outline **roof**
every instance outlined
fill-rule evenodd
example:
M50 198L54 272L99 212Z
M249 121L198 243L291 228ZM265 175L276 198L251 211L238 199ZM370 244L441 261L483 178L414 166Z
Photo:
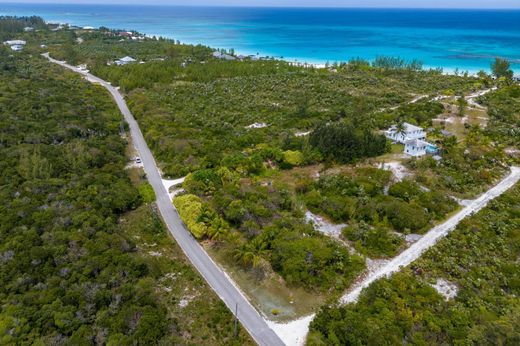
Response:
M133 58L129 56L126 56L120 59L119 60L119 61L126 62L133 62L137 61Z
M227 54L217 51L213 52L212 55L216 58L227 60L236 60L236 58L235 57L228 54Z
M425 130L421 127L405 122L406 123L403 123L405 133L419 131L423 131ZM395 131L397 127L397 125L392 125L389 130L391 131L393 130Z
M7 40L9 41L5 41L4 44L12 46L13 45L25 45L26 43L26 41L24 40Z
M436 147L435 145L425 141L417 139L413 139L405 142L405 146L406 145L417 147L421 147L432 146Z
M423 131L423 128L418 126L413 125L405 122L404 125L407 133L408 132L419 131Z

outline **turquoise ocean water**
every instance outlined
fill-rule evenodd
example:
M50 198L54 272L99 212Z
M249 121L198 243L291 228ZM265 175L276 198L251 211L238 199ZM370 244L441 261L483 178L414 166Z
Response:
M483 69L489 70L490 63L496 55L509 59L516 73L520 73L520 10L435 10L413 9L342 9L187 7L105 5L21 4L0 4L0 15L41 15L46 21L68 23L81 26L104 26L120 29L134 29L150 35L157 35L177 39L187 43L199 43L218 48L233 48L240 53L282 57L286 60L315 63L346 61L352 58L359 57L371 60L378 56L398 56L408 60L419 59L428 67L441 67L448 72L457 69L473 72Z

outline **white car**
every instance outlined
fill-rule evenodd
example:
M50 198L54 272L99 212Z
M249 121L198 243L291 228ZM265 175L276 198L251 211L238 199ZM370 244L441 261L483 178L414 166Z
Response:
M136 157L135 160L135 161L137 164L141 164L142 162L141 158L140 157Z

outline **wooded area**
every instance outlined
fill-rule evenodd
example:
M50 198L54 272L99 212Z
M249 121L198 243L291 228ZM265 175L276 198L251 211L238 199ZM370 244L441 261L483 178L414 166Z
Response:
M93 86L79 77L51 64L43 58L25 53L12 54L5 45L0 48L0 283L0 344L147 345L157 344L240 345L252 343L248 335L241 329L238 338L234 338L234 322L231 314L189 264L167 233L154 207L142 191L143 181L134 177L138 173L124 169L128 161L125 155L127 144L120 136L121 115L112 100L103 88Z

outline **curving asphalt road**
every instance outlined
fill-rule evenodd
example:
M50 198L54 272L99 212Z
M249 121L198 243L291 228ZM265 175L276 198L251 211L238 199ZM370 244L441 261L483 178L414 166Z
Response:
M259 345L272 346L285 345L273 330L269 328L265 320L250 303L224 272L216 265L205 251L186 229L173 205L167 192L163 185L160 174L153 156L145 141L138 124L128 108L124 99L118 90L109 83L87 72L61 61L56 60L50 57L48 52L42 55L52 62L85 76L88 81L99 84L106 88L113 97L130 128L130 134L142 160L148 180L155 192L157 199L157 204L164 221L172 235L191 262L234 315L237 306L237 317L252 337Z

